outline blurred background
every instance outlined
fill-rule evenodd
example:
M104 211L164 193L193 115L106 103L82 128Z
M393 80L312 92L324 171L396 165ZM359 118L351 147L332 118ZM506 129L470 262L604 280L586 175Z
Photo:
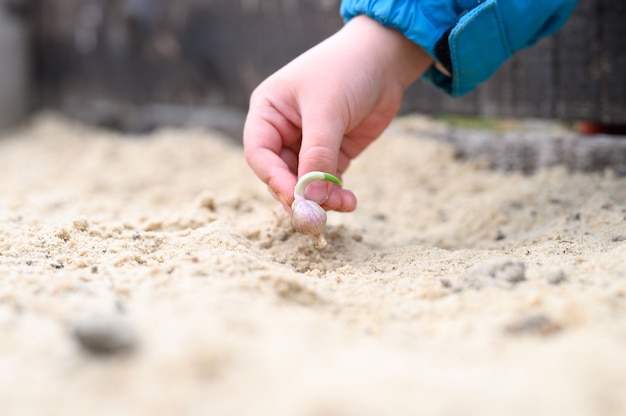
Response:
M250 93L263 79L300 53L337 31L342 25L337 0L0 0L0 128L7 128L43 109L52 109L83 121L127 132L147 132L161 125L205 125L221 129L238 138ZM559 33L518 54L503 66L493 78L471 94L461 99L451 99L425 81L418 81L406 95L403 112L499 117L527 117L621 125L626 123L626 2L622 0L581 0L572 17Z

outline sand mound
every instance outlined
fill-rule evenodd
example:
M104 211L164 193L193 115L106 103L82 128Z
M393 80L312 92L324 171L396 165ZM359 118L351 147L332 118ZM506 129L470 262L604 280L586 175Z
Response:
M311 238L293 233L287 216L245 165L240 147L212 132L189 129L162 130L148 137L121 137L45 115L0 140L0 399L2 414L127 415L391 415L412 414L515 415L619 415L626 411L626 179L610 174L575 174L558 167L529 176L488 170L485 163L458 161L453 149L426 136L441 125L420 116L401 119L350 168L343 181L360 199L356 213L329 213L328 248L316 251Z

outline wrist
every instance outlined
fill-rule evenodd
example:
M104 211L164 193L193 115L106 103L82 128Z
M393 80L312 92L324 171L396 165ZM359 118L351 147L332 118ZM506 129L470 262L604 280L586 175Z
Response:
M405 89L422 75L433 63L432 57L420 46L407 38L400 32L394 29L386 27L377 21L365 15L359 15L350 20L346 25L344 29L354 31L357 37L356 42L366 43L368 48L372 49L380 54L379 59L386 63L385 70L402 85Z

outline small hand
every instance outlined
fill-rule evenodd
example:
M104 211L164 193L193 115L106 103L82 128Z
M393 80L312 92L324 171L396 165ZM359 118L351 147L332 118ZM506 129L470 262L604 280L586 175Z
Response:
M252 94L244 131L244 145L246 160L260 179L267 184L270 191L289 213L297 178L311 171L322 171L341 176L352 160L383 132L397 113L405 90L432 62L431 58L418 46L396 31L384 27L364 15L353 19L340 31L294 60L264 81ZM308 187L306 197L319 203L326 209L349 212L356 208L356 197L351 191L319 181Z

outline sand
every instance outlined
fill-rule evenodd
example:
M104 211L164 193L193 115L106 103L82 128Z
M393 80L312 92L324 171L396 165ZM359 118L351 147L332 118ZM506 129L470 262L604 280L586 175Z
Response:
M560 167L542 170L531 176L489 170L485 160L460 161L451 147L428 136L446 126L421 116L402 117L351 168L343 180L360 200L353 214L329 213L326 249L316 251L312 238L293 233L288 217L246 166L240 146L220 134L193 128L164 129L148 136L121 136L44 114L0 139L0 414L5 415L417 415L626 415L626 179L610 173L572 173Z

